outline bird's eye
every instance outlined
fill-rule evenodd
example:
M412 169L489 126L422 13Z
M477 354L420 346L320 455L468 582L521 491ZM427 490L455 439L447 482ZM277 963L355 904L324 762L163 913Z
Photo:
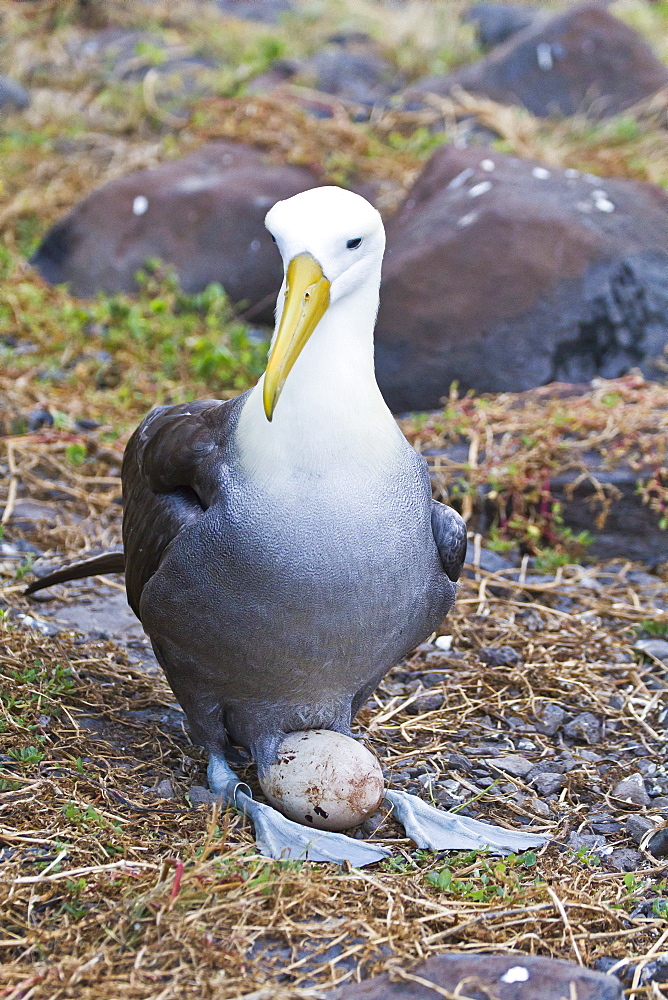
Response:
M360 246L362 242L362 238L360 236L359 238L355 238L348 240L346 245L348 249L356 249Z

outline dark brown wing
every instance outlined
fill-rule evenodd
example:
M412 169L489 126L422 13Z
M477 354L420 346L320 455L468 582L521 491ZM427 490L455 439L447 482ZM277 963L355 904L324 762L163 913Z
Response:
M203 400L186 404L159 407L149 414L131 437L125 452L122 470L124 509L123 536L128 602L139 617L139 603L144 586L157 570L167 546L184 528L195 523L217 498L222 477L220 471L230 434L246 394L229 401Z
M432 529L444 571L452 582L456 582L459 578L465 557L467 544L467 531L466 524L458 513L451 507L432 500Z

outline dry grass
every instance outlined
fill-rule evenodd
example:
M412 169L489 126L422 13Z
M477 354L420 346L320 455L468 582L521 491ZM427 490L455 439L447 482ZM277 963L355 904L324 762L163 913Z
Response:
M641 620L665 624L668 616L629 583L630 564L562 568L552 584L512 583L481 571L462 585L456 613L446 622L455 654L424 648L389 675L358 718L389 775L422 763L483 819L546 829L553 838L532 867L458 855L449 861L456 883L441 892L426 877L445 866L446 859L417 852L388 817L372 835L391 846L394 860L363 871L268 861L256 855L250 831L236 815L188 803L189 788L204 780L204 755L191 745L162 675L138 666L123 646L63 632L53 639L17 624L21 613L48 622L63 601L99 596L106 584L59 589L54 604L24 600L15 562L2 561L0 599L6 608L0 656L0 851L0 996L5 1000L142 1000L318 997L328 987L448 949L532 952L594 963L602 955L638 965L631 997L647 995L639 984L641 965L668 950L665 919L650 907L649 916L631 915L639 904L665 894L664 869L645 851L643 868L630 875L564 845L570 833L587 829L593 813L605 813L621 825L610 846L630 847L622 827L634 807L611 797L615 782L638 768L637 750L664 775L665 668L630 651ZM288 87L270 98L214 97L194 103L185 128L149 84L119 92L94 75L82 79L66 47L93 29L72 22L74 2L3 4L5 69L32 84L33 104L26 116L4 119L0 230L13 255L96 185L219 136L256 142L278 161L306 162L324 178L374 184L385 209L392 210L435 142L428 129L440 122L453 137L458 117L471 111L498 132L506 149L559 165L667 182L664 97L611 123L549 122L463 94L417 115L388 110L358 124L348 108L332 100L333 118L318 120L304 111L314 95ZM207 390L195 377L165 376L149 367L148 350L124 345L116 352L137 390L126 397L96 389L96 362L85 352L106 345L94 330L58 329L58 316L78 316L79 303L18 270L7 277L4 299L9 333L34 340L39 353L2 373L7 476L0 486L0 515L11 542L24 538L59 559L119 543L118 467L127 426L170 393ZM559 449L554 431L558 403L546 397L450 400L455 416L411 428L419 447L445 444L453 419L470 448L467 474L478 486L491 471L475 455L494 454L497 474L514 442L521 475L510 484L516 492L559 462L577 470L583 447L638 462L654 457L666 410L665 391L629 381L598 386L576 406L567 449ZM317 21L321 3L308 3L313 18L300 34L288 25L274 36L294 39L294 54L309 54L331 29L366 27L409 74L445 67L474 56L469 29L443 20L454 4L419 0L394 7L389 21L376 3L348 0ZM562 746L532 729L547 703L596 714L606 725L600 745L569 747L574 760L561 792L544 802L520 779L492 781L483 789L451 754L491 755L528 726L533 759L563 759ZM252 55L261 29L235 27L227 40L211 37L210 23L165 0L152 7L176 42L223 53L226 43ZM12 423L41 405L62 413L62 427L12 436ZM478 655L482 646L510 645L520 656L514 667L489 668ZM19 528L13 513L24 499L47 506L58 516ZM616 8L654 32L660 14L637 0L620 0ZM64 366L75 360L74 377L46 381L39 375L45 356ZM103 3L107 23L133 25L129 4ZM83 406L93 408L104 424L90 433L75 429ZM165 777L173 783L174 799L158 799L151 789ZM440 708L421 709L422 696L440 694ZM594 749L608 765L603 774L586 750ZM667 814L644 809L661 824ZM647 502L665 502L658 490Z
M237 816L187 804L188 788L203 781L204 756L189 743L162 676L134 666L124 648L63 633L52 639L5 622L0 660L2 776L0 838L6 846L0 884L4 996L16 1000L155 998L317 997L324 988L444 950L514 950L593 962L602 955L640 963L665 950L665 922L660 916L629 916L638 903L662 893L663 867L650 856L632 877L564 848L569 832L587 828L592 812L624 819L634 808L610 796L616 780L636 770L635 745L661 769L666 738L659 721L665 692L662 670L630 654L636 626L645 617L668 622L668 615L636 599L626 579L627 565L600 567L600 588L581 584L581 569L564 570L554 586L511 585L482 573L462 586L456 613L447 621L455 655L424 648L390 674L358 718L389 775L418 763L428 766L436 789L445 778L455 782L463 800L474 800L478 816L513 826L529 821L554 837L533 868L496 866L483 858L459 855L449 862L458 883L450 892L438 891L426 877L444 866L445 859L413 850L389 818L372 835L392 848L394 860L363 871L268 861L255 855L250 832ZM58 504L59 527L38 526L24 536L45 547L70 552L119 540L117 449L101 448L84 471L65 461L71 436L55 431L8 439L17 498ZM555 741L530 729L547 703L596 714L608 729L596 751L610 763L603 782L597 767L574 746L565 788L544 807L521 779L504 779L483 789L450 759L451 754L493 752L519 725L528 724L536 761L556 754ZM521 657L514 667L489 668L477 655L482 646L511 645ZM10 582L3 592L14 610L44 618L45 609L20 597L19 583ZM174 800L156 800L151 790L164 777L173 781ZM418 703L423 694L442 694L442 707L423 711ZM574 602L569 613L552 606L561 586ZM506 402L509 420L524 415ZM11 503L11 478L1 501Z
M583 483L592 488L592 525L602 530L611 506L621 495L615 483L598 481L595 469L597 460L603 472L622 466L638 477L638 493L656 516L657 522L668 528L668 387L647 381L637 372L614 380L598 379L588 388L556 383L519 394L476 396L472 392L459 399L455 388L443 412L410 418L401 422L404 431L417 450L425 451L440 500L457 499L466 520L484 517L487 503L496 508L500 541L518 535L521 520L525 544L536 543L558 544L560 531L551 482L563 476L571 477L570 495ZM466 460L457 460L445 450L453 444L466 444Z

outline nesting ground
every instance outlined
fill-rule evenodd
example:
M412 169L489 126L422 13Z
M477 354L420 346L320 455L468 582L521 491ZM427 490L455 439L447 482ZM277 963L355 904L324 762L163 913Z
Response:
M392 782L444 805L513 827L530 825L551 838L547 848L502 862L484 854L441 856L417 851L383 812L360 832L391 847L392 859L362 871L260 859L248 827L233 813L219 813L204 789L205 762L124 601L120 577L57 588L32 602L22 597L23 579L50 563L120 544L119 466L128 432L153 403L235 392L252 382L263 362L221 294L185 297L160 271L136 300L118 296L84 304L27 271L24 261L51 222L96 184L190 148L214 135L257 141L277 158L310 164L325 181L357 177L375 185L384 208L393 208L437 141L425 117L388 112L358 124L342 106L332 120L310 118L299 99L248 98L240 84L278 55L307 55L341 25L381 33L387 53L410 77L475 57L475 45L458 27L436 53L430 39L436 14L459 4L317 3L300 33L239 24L220 37L201 6L151 4L150 26L171 43L218 45L231 66L217 97L194 96L186 111L158 102L149 86L124 89L66 56L95 27L80 20L95 5L58 0L4 5L3 70L30 84L34 104L25 115L3 118L0 191L1 651L0 653L0 995L4 1000L318 997L334 984L447 950L515 950L577 960L625 974L630 997L657 997L667 979L666 579L659 552L652 569L625 561L588 563L586 541L564 531L549 491L549 473L575 469L588 447L615 460L655 463L643 497L658 519L666 518L666 390L632 377L593 388L565 406L540 396L458 399L455 392L442 414L411 420L403 425L416 446L435 451L457 441L468 461L439 464L439 495L447 491L474 522L478 492L494 478L497 507L482 542L503 550L512 567L496 574L471 566L446 627L453 640L424 646L395 668L357 718ZM537 122L528 113L462 97L509 151L551 163L666 183L668 133L661 103L600 125ZM667 5L624 0L613 7L656 39ZM141 6L107 2L95 6L96 16L128 24ZM601 491L599 515L615 492Z

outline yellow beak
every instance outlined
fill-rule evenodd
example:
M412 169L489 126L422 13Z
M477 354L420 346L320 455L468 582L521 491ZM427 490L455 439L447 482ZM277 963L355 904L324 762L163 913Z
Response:
M287 269L284 307L279 327L265 373L263 393L264 408L267 419L271 420L286 379L304 346L329 306L330 281L324 276L321 266L311 254L304 252L292 258Z

